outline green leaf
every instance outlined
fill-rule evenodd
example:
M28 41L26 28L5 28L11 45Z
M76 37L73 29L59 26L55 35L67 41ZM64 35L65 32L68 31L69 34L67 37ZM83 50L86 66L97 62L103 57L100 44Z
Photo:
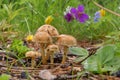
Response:
M111 60L114 56L115 50L118 48L116 46L111 44L112 45L108 45L104 46L97 50L96 55L97 53L97 60L100 64L101 65L102 65L106 63Z
M0 77L0 80L8 80L12 77L11 76L6 74L2 74Z
M96 56L91 56L91 57L87 59L87 60L83 62L84 67L86 70L91 71L97 72L98 71L97 67L98 69L96 58Z
M26 52L30 50L30 48L27 48L29 47L22 45L24 44L22 40L14 39L10 47L10 51L11 50L16 53L16 54L19 58L24 57Z
M97 50L96 54L87 59L83 64L85 69L89 71L91 71L97 73L101 73L109 71L113 71L111 72L118 70L120 67L119 65L120 61L120 57L119 56L115 56L115 53L117 49L116 45L109 44L111 45L106 45Z
M72 47L68 49L70 50L70 52L74 54L80 56L74 60L76 61L74 62L78 62L82 60L87 56L88 56L88 51L86 49L78 47Z
M74 54L80 56L88 55L88 51L86 49L78 47L72 47L68 49L70 50L69 51Z

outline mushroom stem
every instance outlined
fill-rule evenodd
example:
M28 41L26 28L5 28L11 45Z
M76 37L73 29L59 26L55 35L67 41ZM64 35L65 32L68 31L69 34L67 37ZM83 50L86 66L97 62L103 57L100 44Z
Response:
M51 68L53 68L54 62L54 55L53 52L50 56L50 58Z
M47 52L46 59L47 61L50 57L50 63L53 64L54 64L54 52L49 52L48 54Z
M50 56L50 53L47 53L46 56L46 60L48 60Z
M64 52L62 60L62 64L64 64L66 60L67 56L68 48L67 46L64 46Z
M45 47L44 49L45 45L43 44L41 44L41 51L42 61L40 61L44 64L47 64L47 62L45 58L45 50L44 52Z
M31 66L33 69L36 65L35 59L36 58L32 57L31 62Z
M50 56L50 60L51 64L54 64L54 54L53 52Z

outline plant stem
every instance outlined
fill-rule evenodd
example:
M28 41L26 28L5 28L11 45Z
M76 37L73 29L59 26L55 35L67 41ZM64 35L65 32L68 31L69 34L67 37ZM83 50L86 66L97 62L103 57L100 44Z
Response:
M84 59L77 63L78 64L80 64L91 56L94 54L89 54L89 55L84 58Z
M117 13L111 10L104 7L92 0L93 3L97 6L113 14L119 17L120 17L120 14Z
M30 27L26 18L25 19L27 26L29 34L30 35L31 34Z

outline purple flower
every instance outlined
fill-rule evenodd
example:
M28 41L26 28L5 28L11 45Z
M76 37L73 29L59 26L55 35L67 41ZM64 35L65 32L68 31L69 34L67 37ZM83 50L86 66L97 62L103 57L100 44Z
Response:
M72 13L74 17L75 15L76 20L77 20L82 23L83 23L90 18L89 17L88 15L84 13L84 6L83 5L79 5L78 8L71 8L70 13L71 11L71 15Z
M66 22L69 22L74 19L73 18L72 14L68 13L65 13L67 14L63 17L68 21Z
M94 22L98 22L101 16L100 17L100 12L99 11L95 13Z

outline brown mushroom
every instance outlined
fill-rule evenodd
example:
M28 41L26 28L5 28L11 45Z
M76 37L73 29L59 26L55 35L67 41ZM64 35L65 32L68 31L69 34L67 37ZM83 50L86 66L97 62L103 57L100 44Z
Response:
M50 25L46 24L44 25L43 25L39 28L38 28L37 32L46 32L52 37L54 42L56 41L56 38L59 34L56 28Z
M76 40L73 36L69 35L61 34L63 35L59 35L58 37L57 44L58 45L62 47L64 52L62 60L62 64L64 64L65 63L68 51L68 48L72 46L76 46L77 45L77 41Z
M47 62L45 58L45 51L44 51L46 47L50 44L52 44L52 39L50 35L46 32L37 32L34 36L34 40L40 48L42 57L42 63L44 64L48 63Z
M50 25L46 24L44 25L43 25L39 28L38 28L37 32L47 32L51 37L55 37L59 35L59 34L56 28Z
M46 60L48 60L50 56L50 60L51 64L54 64L54 54L57 52L59 52L59 48L58 45L53 44L49 45L46 49Z
M25 56L31 58L31 67L35 67L36 65L35 58L42 56L40 55L42 54L34 51L29 51L27 52L26 52Z

